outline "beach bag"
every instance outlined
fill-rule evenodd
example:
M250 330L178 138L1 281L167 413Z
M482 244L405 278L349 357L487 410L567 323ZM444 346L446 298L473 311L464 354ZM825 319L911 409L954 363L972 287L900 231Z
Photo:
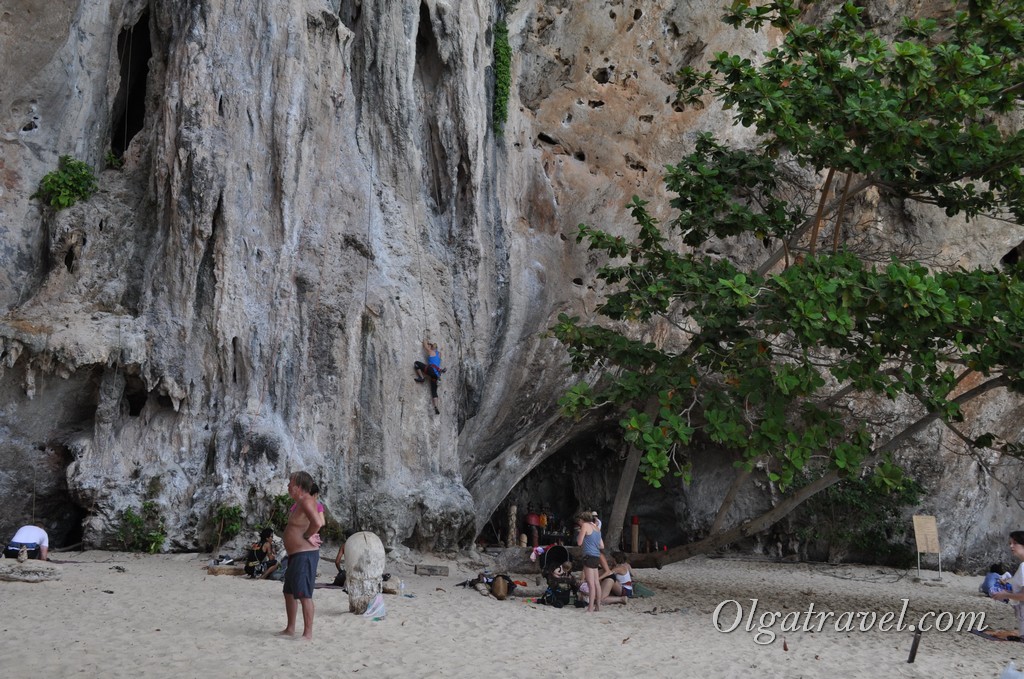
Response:
M551 587L549 587L542 598L542 603L552 606L556 608L561 608L570 604L572 596L572 591L570 587L567 583L559 583Z
M498 576L492 581L490 592L497 600L504 600L508 595L508 583L505 577Z
M489 593L498 599L502 600L512 595L516 587L515 583L508 575L500 574L493 577L489 583Z

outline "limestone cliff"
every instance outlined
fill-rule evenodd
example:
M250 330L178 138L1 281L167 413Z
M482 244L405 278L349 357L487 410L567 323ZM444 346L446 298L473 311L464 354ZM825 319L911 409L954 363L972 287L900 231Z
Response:
M307 469L325 485L325 501L343 526L377 532L389 546L444 547L468 544L515 486L548 457L597 439L601 420L572 423L558 418L556 398L572 381L560 346L544 334L559 312L590 313L600 292L591 288L594 260L574 242L576 224L629 225L623 207L631 195L658 197L662 166L677 160L699 129L744 137L720 110L676 111L671 74L724 48L756 55L773 37L732 32L719 22L719 2L522 2L510 13L483 0L299 0L295 2L179 0L64 0L48 4L10 0L2 6L0 57L6 76L0 84L0 222L5 246L0 252L0 491L8 500L0 514L0 534L33 516L53 528L57 541L112 545L122 510L154 500L167 520L169 549L191 549L209 542L211 511L235 503L260 517L293 470ZM1020 515L1006 515L1007 495L982 476L966 490L958 479L978 474L976 463L955 456L951 474L935 469L935 502L942 505L959 554L990 542ZM40 179L66 153L103 168L109 155L123 158L123 168L103 170L97 196L57 213L32 198ZM988 223L965 243L963 224L928 237L966 266L989 264L1024 239L1020 228ZM514 53L510 117L499 136L491 128L493 24L506 18ZM435 417L426 388L411 381L423 337L439 342L447 371L441 382L441 414ZM676 515L664 523L668 534L700 521L711 482L690 492L674 489ZM578 500L610 504L616 462ZM935 215L910 214L878 228L926 233ZM947 459L946 442L933 432L925 459ZM982 530L963 517L970 503L984 505ZM989 405L1004 424L1024 421L1000 403Z

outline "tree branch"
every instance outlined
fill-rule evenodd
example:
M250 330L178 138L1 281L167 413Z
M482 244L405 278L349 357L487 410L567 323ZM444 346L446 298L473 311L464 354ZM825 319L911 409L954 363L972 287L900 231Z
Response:
M773 252L757 270L759 275L764 276L785 256L787 256L790 249L795 247L800 240L814 224L814 218L808 218L789 238L783 240L783 246ZM875 181L869 178L863 180L850 189L850 197L854 196L874 185ZM837 208L840 200L833 200L825 207L825 213L830 213Z
M720 530L722 525L729 510L732 506L735 500L739 490L743 483L749 478L751 471L746 469L741 469L734 478L727 493L720 506L712 525L710 532L713 534Z
M826 176L824 184L821 190L821 195L816 214L812 228L809 246L809 252L811 256L815 256L818 236L826 201L830 191L835 171L835 167L830 167Z
M809 498L833 485L842 479L839 470L828 470L819 478L796 490L777 505L759 516L741 523L732 528L697 541L662 552L630 555L629 562L635 568L656 568L715 550L742 538L752 536L769 528L787 516ZM886 453L890 453L939 418L938 412L929 412L905 428L882 445L875 448L870 458L865 461L862 466L872 466L880 461ZM962 405L992 390L1009 385L1009 379L1001 374L965 392L952 401Z

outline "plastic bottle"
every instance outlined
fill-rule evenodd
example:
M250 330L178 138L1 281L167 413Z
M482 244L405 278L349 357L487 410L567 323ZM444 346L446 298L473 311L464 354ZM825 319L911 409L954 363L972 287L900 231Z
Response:
M399 591L399 595L404 597L405 595L405 585L404 580L399 580L399 585L398 587Z

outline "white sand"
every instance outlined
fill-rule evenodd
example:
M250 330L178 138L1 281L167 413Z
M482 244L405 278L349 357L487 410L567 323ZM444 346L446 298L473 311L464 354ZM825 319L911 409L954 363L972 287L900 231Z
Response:
M348 613L347 595L339 590L317 589L314 639L311 644L273 636L285 625L280 583L206 574L206 559L197 555L146 556L104 552L55 555L64 562L62 581L38 583L1 582L0 662L9 677L12 669L42 677L328 677L356 675L363 677L620 677L928 677L996 677L1010 659L1024 666L1024 643L989 641L965 632L925 632L914 664L906 663L913 636L909 631L837 632L830 622L822 632L788 632L770 645L756 645L750 631L717 632L711 614L722 600L738 600L748 612L751 598L759 598L758 611L804 612L812 602L816 611L901 611L901 598L909 598L908 624L927 611L986 612L990 627L1013 628L1011 607L976 594L981 578L943 574L941 583L912 580L916 573L869 567L763 563L747 560L697 558L656 571L636 571L637 579L656 591L656 596L588 614L579 609L556 609L513 599L498 601L457 585L485 564L423 557L423 563L448 564L449 578L413 576L410 564L389 563L388 570L405 580L408 597L386 596L386 619L376 621ZM318 582L330 582L336 569L322 560ZM735 607L722 620L731 622Z

